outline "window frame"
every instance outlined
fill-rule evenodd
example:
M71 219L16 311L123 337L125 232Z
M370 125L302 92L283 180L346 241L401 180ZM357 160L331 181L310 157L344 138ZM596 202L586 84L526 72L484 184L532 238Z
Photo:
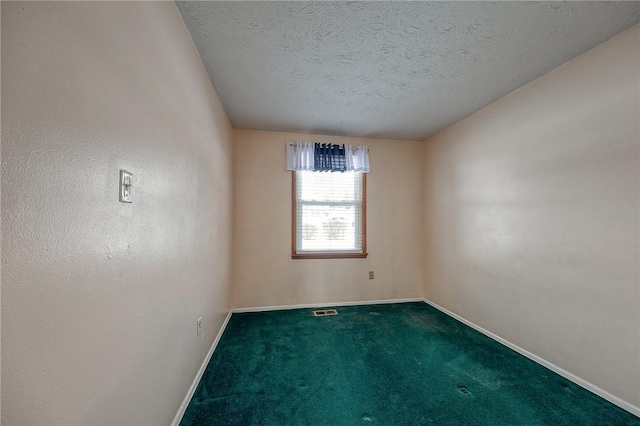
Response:
M362 200L361 207L361 224L360 228L361 232L362 252L319 251L315 252L298 252L297 247L297 194L297 171L292 171L292 253L292 259L349 259L366 258L368 255L367 249L366 214L366 173L361 173L361 196Z

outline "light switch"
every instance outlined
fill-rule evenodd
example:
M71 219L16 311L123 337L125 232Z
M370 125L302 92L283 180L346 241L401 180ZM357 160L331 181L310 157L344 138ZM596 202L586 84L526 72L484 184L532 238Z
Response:
M133 199L132 187L133 181L133 177L132 173L121 169L120 172L120 202L132 203Z

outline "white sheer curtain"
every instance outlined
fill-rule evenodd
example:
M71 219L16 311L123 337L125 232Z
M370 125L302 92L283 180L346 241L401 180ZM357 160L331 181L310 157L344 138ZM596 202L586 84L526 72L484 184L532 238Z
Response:
M298 142L294 144L290 143L287 144L287 170L298 171L310 171L314 170L314 149L315 151L314 143L306 142L308 143Z
M286 160L287 170L298 171L315 171L315 144L311 142L297 142L286 144ZM368 147L365 145L353 146L345 144L345 157L346 171L353 171L363 173L369 173L370 169Z
M350 145L345 145L346 161L346 165L347 171L352 171L364 173L369 173L370 171L368 148L366 145L361 145L354 147Z

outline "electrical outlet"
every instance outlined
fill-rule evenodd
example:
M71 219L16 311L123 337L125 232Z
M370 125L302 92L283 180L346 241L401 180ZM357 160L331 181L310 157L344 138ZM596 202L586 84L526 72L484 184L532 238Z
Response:
M200 336L202 332L202 326L201 322L202 318L200 316L197 320L197 336Z
M369 271L369 279L372 280L374 279L374 271Z

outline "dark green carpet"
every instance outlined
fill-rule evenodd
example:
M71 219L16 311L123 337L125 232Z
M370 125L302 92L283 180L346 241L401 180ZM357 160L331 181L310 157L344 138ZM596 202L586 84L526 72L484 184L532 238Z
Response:
M640 425L640 419L423 303L338 307L339 316L313 317L309 309L233 315L185 413L181 425L462 425Z

